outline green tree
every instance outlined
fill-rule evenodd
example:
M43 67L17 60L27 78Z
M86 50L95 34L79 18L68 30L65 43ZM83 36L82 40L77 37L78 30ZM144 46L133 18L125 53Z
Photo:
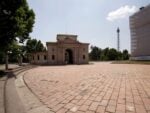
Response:
M110 49L109 50L107 56L109 61L110 60L117 60L118 56L118 51L117 53L116 49L112 48Z
M26 44L26 49L27 53L37 52L41 52L46 50L44 46L41 42L40 40L34 39L29 39Z
M129 55L128 50L123 50L122 57L123 55L123 60L128 60L129 59Z
M114 48L108 48L102 49L96 46L92 46L91 49L91 51L89 55L90 56L90 60L99 61L99 60L103 61L114 60L128 60L129 58L129 54L127 50L123 50L123 52L119 51L118 51Z
M27 39L29 38L29 33L32 32L32 28L34 23L35 17L33 10L29 9L29 7L26 0L1 0L0 3L0 51L4 52L5 53L6 61L6 69L8 69L8 52L10 47L13 42L19 40L19 42L23 42Z
M106 48L102 50L101 60L109 60L108 56L109 50L109 48Z
M91 49L90 55L90 59L96 61L100 60L101 53L102 53L101 49L95 46L92 46Z
M9 61L12 62L17 62L19 54L20 54L20 47L17 42L15 42L11 44L9 51L11 51L11 53L9 55Z
M9 61L12 62L18 62L19 65L22 65L22 60L25 56L25 51L23 50L24 48L24 46L20 45L16 42L14 42L10 47L11 54L10 52L9 57Z
M122 56L122 52L120 51L118 51L117 55L117 59L115 60L123 60Z

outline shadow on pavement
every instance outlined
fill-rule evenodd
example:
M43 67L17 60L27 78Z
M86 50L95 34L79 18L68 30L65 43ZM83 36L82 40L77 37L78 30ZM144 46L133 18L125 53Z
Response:
M13 70L13 69L10 71L6 73L8 74L6 74L8 79L13 78L17 79L16 78L16 76L25 71L38 67L39 66L33 65L27 65L29 66L24 66L17 68Z
M2 70L0 70L0 78L5 76L6 74L6 72Z

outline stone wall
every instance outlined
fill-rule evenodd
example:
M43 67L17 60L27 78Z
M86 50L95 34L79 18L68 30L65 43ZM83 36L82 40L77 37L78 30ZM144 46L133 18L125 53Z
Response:
M89 60L88 52L88 48L89 44L87 43L80 43L77 39L77 35L57 35L57 42L48 42L46 43L47 47L47 52L44 52L32 53L31 63L36 64L41 64L58 65L62 65L70 63L71 64L87 64ZM46 56L46 59L43 58Z

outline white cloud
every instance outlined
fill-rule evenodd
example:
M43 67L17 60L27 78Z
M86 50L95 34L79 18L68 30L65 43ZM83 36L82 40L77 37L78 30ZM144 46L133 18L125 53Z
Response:
M116 10L109 13L106 19L110 21L115 21L113 20L121 19L125 18L134 13L139 9L135 6L131 6L125 5L127 6L123 6Z

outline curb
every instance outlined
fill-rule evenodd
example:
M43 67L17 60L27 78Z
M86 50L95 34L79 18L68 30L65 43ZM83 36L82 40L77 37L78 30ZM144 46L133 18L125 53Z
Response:
M7 81L7 77L5 76L1 78L0 79L0 113L5 113L6 108L5 107L5 86Z
M54 113L53 111L49 111L51 110L45 105L41 102L40 101L32 92L26 85L24 81L23 76L28 72L22 72L24 73L20 73L17 77L15 81L16 89L21 100L24 106L27 113Z

